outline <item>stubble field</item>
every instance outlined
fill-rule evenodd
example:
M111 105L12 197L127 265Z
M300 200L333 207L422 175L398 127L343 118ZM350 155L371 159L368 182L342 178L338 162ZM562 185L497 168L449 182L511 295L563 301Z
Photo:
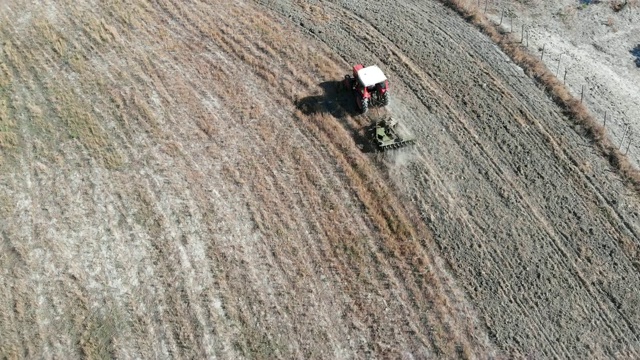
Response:
M353 1L159 1L127 2L13 0L0 3L0 334L0 355L12 358L124 357L161 358L336 358L639 357L640 289L640 203L636 194L544 92L483 35L438 2L404 1L385 4ZM355 62L381 65L390 79L394 97L389 110L418 141L414 147L383 154L370 153L363 133L373 117L357 116L348 95L337 84Z

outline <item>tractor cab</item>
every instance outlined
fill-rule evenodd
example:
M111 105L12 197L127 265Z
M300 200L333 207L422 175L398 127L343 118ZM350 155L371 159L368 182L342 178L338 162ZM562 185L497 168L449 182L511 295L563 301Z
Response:
M363 114L369 109L369 105L378 106L385 106L389 105L389 81L380 68L375 65L365 67L361 63L353 67L353 77L345 75L345 85L353 90L355 94L358 107Z
M354 78L356 78L361 88L365 88L369 91L382 91L387 89L388 85L388 81L386 77L382 71L378 66L372 65L374 66L363 67L363 65L357 65L353 67L354 74Z
M345 76L345 81L355 93L357 104L362 113L365 113L370 105L386 106L389 102L389 83L387 78L379 67L374 65L365 67L361 64L353 66L353 77Z

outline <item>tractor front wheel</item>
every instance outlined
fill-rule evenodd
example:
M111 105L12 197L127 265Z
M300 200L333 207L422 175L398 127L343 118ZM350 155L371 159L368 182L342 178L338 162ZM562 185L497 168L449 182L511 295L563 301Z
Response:
M352 79L350 75L345 75L345 77L343 81L342 82L342 86L343 90L350 90L352 87Z

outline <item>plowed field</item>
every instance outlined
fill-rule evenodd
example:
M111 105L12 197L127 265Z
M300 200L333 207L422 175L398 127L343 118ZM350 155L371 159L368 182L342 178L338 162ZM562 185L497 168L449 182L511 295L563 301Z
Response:
M339 1L43 1L7 0L0 5L0 358L73 358L77 357L166 358L550 358L640 357L640 200L569 118L487 38L439 2L406 0L391 2ZM390 79L393 99L389 109L358 116L350 94L338 85L354 63L378 64ZM371 122L389 111L417 141L414 146L383 154L373 153L364 133Z

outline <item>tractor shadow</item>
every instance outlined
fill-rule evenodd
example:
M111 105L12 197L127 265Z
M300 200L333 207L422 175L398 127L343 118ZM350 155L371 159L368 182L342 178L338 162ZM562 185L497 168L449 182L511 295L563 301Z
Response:
M355 117L361 114L356 104L354 95L351 89L345 88L342 81L333 81L326 81L319 84L323 91L323 95L308 96L295 101L296 108L306 115L311 115L321 113L329 114L337 120L350 134L361 151L365 153L374 153L377 149L371 140L370 133L375 130L375 125L371 124L362 128L355 127L347 121L346 117L349 116Z
M635 63L637 67L640 67L640 44L633 49L629 51L636 59L635 58Z

